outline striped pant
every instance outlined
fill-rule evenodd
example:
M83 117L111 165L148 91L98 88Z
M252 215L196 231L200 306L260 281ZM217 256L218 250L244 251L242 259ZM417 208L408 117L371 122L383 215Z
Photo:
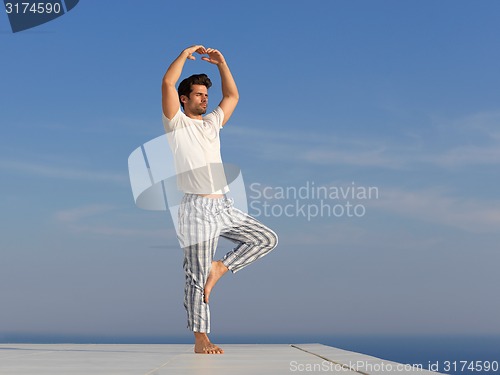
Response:
M205 285L220 236L228 239L236 244L235 248L223 257L222 262L231 272L235 273L271 251L276 247L278 240L276 234L257 220L234 207L232 199L224 198L207 198L192 194L185 194L179 208L179 224L178 237L184 252L185 292L184 305L187 311L188 329L197 332L210 332L210 313L208 304L204 302L203 295Z

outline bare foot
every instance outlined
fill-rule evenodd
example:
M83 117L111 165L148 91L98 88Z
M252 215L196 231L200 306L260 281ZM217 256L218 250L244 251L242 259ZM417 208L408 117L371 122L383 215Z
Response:
M211 270L208 276L204 289L204 299L205 303L209 303L209 297L212 289L220 278L228 271L228 268L220 261L213 261L212 264Z
M194 332L195 339L195 343L194 352L198 354L222 354L224 353L223 349L212 343L210 341L206 333Z

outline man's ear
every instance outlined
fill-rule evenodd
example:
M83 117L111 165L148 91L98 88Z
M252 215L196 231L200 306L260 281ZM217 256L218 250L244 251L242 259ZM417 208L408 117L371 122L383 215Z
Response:
M181 95L180 98L181 103L185 104L190 99L185 95Z

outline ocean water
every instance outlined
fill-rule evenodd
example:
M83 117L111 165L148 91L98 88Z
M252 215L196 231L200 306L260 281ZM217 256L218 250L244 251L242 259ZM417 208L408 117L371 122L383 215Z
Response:
M384 359L401 363L416 365L420 365L425 369L429 369L449 374L500 374L500 336L423 336L413 337L409 336L395 337L373 337L345 337L321 342L327 345L334 346L353 351L360 352Z
M382 336L360 336L346 335L324 336L313 335L261 336L228 336L211 334L211 339L218 344L241 344L245 343L256 344L285 344L318 343L369 355L390 361L420 366L425 369L430 369L441 373L457 375L471 374L480 375L500 374L500 335L482 336ZM192 336L188 333L178 337L106 337L31 335L7 334L0 337L0 343L92 343L103 344L107 343L140 344L173 344L192 343ZM499 368L486 369L488 365Z
M421 366L421 368L436 371L441 373L459 375L470 374L481 375L500 374L500 335L480 336L359 336L338 335L340 336L301 336L256 338L237 338L221 337L220 342L235 343L244 341L250 343L318 343L373 356L389 361Z

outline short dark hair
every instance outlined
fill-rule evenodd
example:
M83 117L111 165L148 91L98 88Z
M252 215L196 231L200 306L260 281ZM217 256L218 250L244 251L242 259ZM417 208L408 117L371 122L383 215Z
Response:
M184 107L183 103L180 100L181 95L189 96L192 91L192 85L204 85L208 90L212 85L211 81L206 74L194 74L187 78L186 78L179 84L178 89L179 100L183 109Z

